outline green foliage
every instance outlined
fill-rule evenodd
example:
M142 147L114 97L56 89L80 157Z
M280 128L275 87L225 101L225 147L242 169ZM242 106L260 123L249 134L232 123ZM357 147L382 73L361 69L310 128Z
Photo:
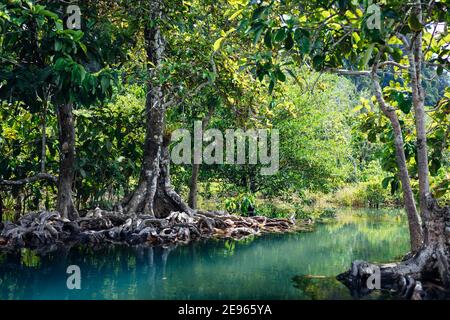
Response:
M448 45L450 38L445 25L449 18L448 1L441 1L424 12L422 22L418 17L413 4L406 4L402 1L374 1L375 9L370 1L352 1L324 2L295 0L278 2L263 1L250 3L241 24L247 26L246 32L250 34L265 32L265 51L261 54L254 55L255 65L264 67L259 68L259 79L263 80L265 75L269 75L270 81L269 91L271 95L278 80L274 75L279 65L291 62L302 65L307 65L318 71L332 71L339 68L353 70L370 70L386 61L409 65L401 35L408 35L419 32L423 32L422 46L425 53L425 65L438 65L434 68L424 67L424 72L433 84L426 80L423 84L427 91L426 101L430 107L435 104L433 111L429 110L430 136L429 144L430 152L430 170L433 177L440 175L440 170L448 171L448 161L444 160L448 152L448 144L439 143L433 136L434 131L441 138L440 142L448 140L444 123L448 124L449 118L446 109L448 99L442 96L449 82L448 77L449 62L448 55ZM412 178L416 178L417 172L414 120L411 114L412 102L411 85L408 72L394 67L383 75L384 97L388 104L402 112L400 116L405 142L405 153ZM383 169L390 173L390 177L384 180L383 185L394 193L401 187L397 178L397 166L395 160L392 130L385 119L371 109L365 109L362 113L360 130L365 131L367 138L372 145L382 141L383 146L378 149L376 156L381 159ZM440 177L436 196L444 195L448 179ZM290 41L284 41L293 33L294 44ZM437 26L443 26L445 30L436 33ZM380 23L378 27L369 27L374 22Z
M26 267L29 268L35 268L39 267L40 263L40 258L35 251L33 251L29 249L23 248L25 249L21 249L21 264Z
M350 151L350 132L351 128L348 123L354 102L354 89L352 84L334 76L323 76L315 84L316 88L312 92L306 89L302 90L299 86L289 85L286 89L284 96L273 110L272 124L280 130L281 141L280 150L280 173L276 176L267 178L260 183L268 185L266 193L277 194L277 190L293 191L305 188L318 191L329 192L346 182L352 170L352 165L348 155ZM313 85L319 75L304 73L303 77L309 85Z
M140 160L142 156L142 147L145 130L141 124L143 120L143 111L145 103L145 92L138 86L129 86L122 89L123 91L116 94L110 103L100 108L75 111L78 131L76 172L75 187L78 201L86 204L90 207L98 206L109 207L130 191L135 184L140 171Z
M132 0L128 1L82 1L83 31L65 30L60 5L48 1L44 7L40 1L7 1L0 5L0 179L20 179L40 172L42 126L46 109L46 171L57 176L59 159L58 132L55 110L60 103L74 103L77 139L74 196L77 207L84 208L95 206L110 207L133 189L139 178L144 134L146 89L153 84L162 84L166 101L175 101L167 111L166 133L181 127L191 129L194 122L210 115L209 128L279 129L281 134L279 174L267 177L260 175L261 165L219 166L201 165L200 179L202 199L233 213L246 215L250 205L256 207L257 213L269 216L312 218L332 216L336 206L364 206L395 205L401 202L400 189L391 128L376 106L367 82L321 73L336 68L367 70L373 65L375 57L407 65L404 48L394 33L423 29L409 12L404 14L404 1L376 1L381 7L384 28L377 30L367 29L367 23L373 16L367 10L367 1L262 1L249 3L244 0L214 1L166 1L164 21L149 21L146 12L147 1ZM425 28L426 61L440 67L424 66L431 182L435 196L449 201L449 135L450 93L448 87L448 33L432 38L429 28ZM417 174L414 122L409 77L405 72L392 67L382 77L383 93L387 102L397 110L403 130L407 163L414 181ZM148 71L143 35L144 27L157 24L161 26L167 45L164 62ZM38 209L39 204L53 205L56 190L42 181L24 187L26 209ZM186 196L192 166L171 166L172 181L178 191ZM448 21L447 0L435 3L428 21ZM16 198L10 194L4 202L10 210Z
M63 20L56 12L51 11L55 4L49 4L50 8L28 1L23 4L19 1L1 7L2 13L9 18L2 18L2 32L0 36L1 53L0 75L0 97L24 102L34 113L52 98L54 104L71 102L80 105L90 105L98 101L103 100L112 93L112 82L113 76L111 70L102 68L107 62L100 59L95 47L85 44L90 41L89 36L79 30L64 29ZM97 65L94 71L93 65Z
M358 178L359 182L347 185L335 193L331 201L337 205L343 207L361 207L376 208L390 206L398 206L402 204L402 197L399 188L395 189L389 186L399 184L398 178L389 176L387 177L383 176L380 165L377 161L372 161L365 165L361 172L358 173Z
M231 213L239 214L243 216L247 216L250 208L251 207L255 208L255 199L254 195L248 194L242 194L238 196L237 197L225 199L224 204L226 210Z

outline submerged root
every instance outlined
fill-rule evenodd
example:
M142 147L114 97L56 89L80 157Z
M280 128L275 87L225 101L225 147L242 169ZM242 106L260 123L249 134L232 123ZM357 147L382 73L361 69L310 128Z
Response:
M351 266L350 270L342 274L338 275L337 279L344 283L350 290L353 297L360 298L366 296L378 289L390 293L394 296L401 299L421 300L428 299L448 299L450 296L449 288L445 286L439 278L438 274L434 268L435 262L433 258L427 261L421 262L414 258L395 264L377 265L368 263L363 261L354 261ZM378 284L376 277L379 277Z
M85 217L72 221L62 218L58 212L37 212L28 214L22 217L16 224L9 222L0 227L0 247L13 248L29 247L36 248L69 242L76 242L98 244L107 242L112 243L126 243L132 245L143 244L167 246L180 243L184 244L193 241L213 237L239 239L260 234L266 232L285 232L295 230L297 225L293 221L286 219L272 219L264 217L241 217L218 212L197 212L192 215L182 212L172 212L168 217L160 219L149 216L124 215L97 209L87 212Z
M344 283L350 290L353 296L360 297L370 294L373 290L378 289L390 292L400 298L407 299L450 299L450 249L450 234L448 230L450 226L450 207L440 208L434 200L428 203L433 218L426 224L427 240L422 249L417 254L409 254L402 262L390 264L378 265L362 261L354 261L348 271L339 275L337 279Z

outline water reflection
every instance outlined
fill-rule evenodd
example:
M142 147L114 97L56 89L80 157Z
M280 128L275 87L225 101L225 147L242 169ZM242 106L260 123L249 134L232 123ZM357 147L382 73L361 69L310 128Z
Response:
M405 220L398 214L382 215L378 213L351 214L343 212L333 223L318 226L315 232L281 235L267 235L242 241L232 241L212 240L175 248L132 247L124 246L66 248L50 254L39 256L28 250L12 254L0 254L0 299L352 299L346 288L334 278L337 274L347 269L353 260L362 259L378 262L385 262L397 259L408 250L408 234ZM80 265L82 275L81 290L68 290L66 286L66 268L70 265ZM387 298L382 295L371 298Z

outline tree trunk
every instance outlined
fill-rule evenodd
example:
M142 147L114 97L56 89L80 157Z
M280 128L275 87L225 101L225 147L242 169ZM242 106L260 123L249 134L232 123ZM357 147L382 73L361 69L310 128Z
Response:
M3 221L3 209L4 205L3 204L3 200L1 192L0 193L0 223L4 222Z
M423 55L422 48L423 32L418 32L412 37L410 50L408 51L410 78L411 78L412 98L415 115L416 130L417 163L419 182L419 204L422 217L424 221L424 227L427 228L427 222L430 218L430 213L426 204L426 199L430 192L429 176L428 153L426 130L426 120L424 107L425 99L425 95L422 83L422 76L421 78ZM411 13L416 15L421 23L422 21L422 10L420 1L416 1L416 5Z
M61 104L57 111L59 130L60 157L58 187L57 204L57 210L61 215L62 217L74 220L78 218L78 214L74 206L72 198L72 188L74 172L75 156L75 131L73 113L73 107L71 103Z
M413 250L414 254L401 263L377 266L363 261L357 261L353 262L350 270L338 276L339 280L343 281L355 295L363 295L369 293L372 289L372 279L377 276L379 277L381 289L393 290L399 293L404 297L410 299L436 298L434 299L450 298L450 207L440 208L430 192L429 177L428 152L426 132L426 120L424 107L425 95L421 77L423 59L422 44L422 32L417 32L411 36L411 44L406 37L400 35L408 54L409 62L409 70L412 92L416 131L417 162L419 181L419 193L420 209L423 222L423 244L419 250ZM394 109L391 113L390 119L393 124L397 150L397 139L400 148L401 130L395 128L400 126ZM381 90L378 81L375 85L377 93L377 98L385 114L389 111L384 103ZM411 14L416 15L422 23L422 5L420 1L416 0ZM397 151L397 160L402 160L398 157L404 154L402 145L401 155ZM400 168L402 161L398 161L400 172L404 171Z
M47 125L46 121L47 113L47 100L44 104L43 110L42 121L42 129L41 148L41 173L45 173L46 171L46 144L47 140L46 129Z
M406 213L407 211L410 235L411 249L412 252L417 252L421 248L423 241L423 236L420 218L418 213L416 207L413 191L412 191L410 179L406 163L406 159L404 149L404 142L401 128L399 120L396 114L391 116L391 121L395 138L396 159L399 170L399 176L402 184Z
M40 173L45 175L46 171L46 154L47 136L46 132L47 126L47 116L48 100L46 99L43 105L42 124L42 128L41 149L41 169ZM46 209L45 204L45 200L43 197L39 202L38 206L40 210L44 211Z
M378 275L380 280L380 287L375 289L389 290L396 293L408 299L440 299L450 297L450 271L449 267L450 259L449 251L450 241L450 207L440 208L435 200L428 196L426 200L427 210L430 212L431 216L425 236L426 242L420 251L403 261L399 263L380 265L379 266L362 261L354 261L351 266L350 270L342 274L338 275L338 279L348 286L354 296L360 297L369 294L374 288L368 285L373 284L371 278Z
M404 141L400 122L395 110L387 105L383 97L381 88L378 77L374 74L372 74L373 80L375 95L382 111L386 117L390 120L393 129L394 137L394 142L396 153L396 160L399 171L398 174L402 184L403 195L405 208L407 214L410 234L411 252L417 252L421 249L423 241L423 235L421 223L419 215L417 211L408 171L404 149Z
M192 169L192 173L190 183L190 189L189 193L188 202L189 207L193 209L197 209L198 186L198 179L200 171L200 164L196 164L194 161ZM211 107L207 115L202 121L202 132L204 132L209 123L210 120L214 111L214 107Z
M170 185L169 170L170 160L168 146L170 142L170 138L164 136L165 126L165 118L166 108L164 103L163 90L162 84L158 83L157 76L158 68L162 64L165 47L165 43L158 23L162 18L162 14L163 6L161 1L151 1L149 4L149 15L148 19L152 21L152 25L147 24L144 33L148 64L149 80L147 86L146 111L146 133L144 147L144 154L139 183L129 200L124 202L125 211L129 214L143 214L158 217L164 217L168 215L173 211L182 211L192 214L192 211L173 190Z
M193 209L197 209L197 205L198 185L198 180L200 168L200 164L193 164L192 169L192 173L190 183L190 187L188 201L188 205Z

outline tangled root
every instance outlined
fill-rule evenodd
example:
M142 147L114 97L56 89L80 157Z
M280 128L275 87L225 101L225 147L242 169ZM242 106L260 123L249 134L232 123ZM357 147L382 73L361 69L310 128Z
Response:
M132 245L143 244L168 246L180 243L184 244L193 241L213 237L239 239L267 232L284 232L296 230L297 226L294 221L287 219L272 219L264 217L241 217L218 212L197 212L192 215L182 212L172 212L167 218L159 219L149 216L129 216L97 209L88 212L86 216L73 221L62 218L58 212L50 212L46 211L30 213L24 216L16 223L6 222L0 230L0 247L15 248L27 247L36 248L69 242L76 242L97 244L106 243L126 243Z

